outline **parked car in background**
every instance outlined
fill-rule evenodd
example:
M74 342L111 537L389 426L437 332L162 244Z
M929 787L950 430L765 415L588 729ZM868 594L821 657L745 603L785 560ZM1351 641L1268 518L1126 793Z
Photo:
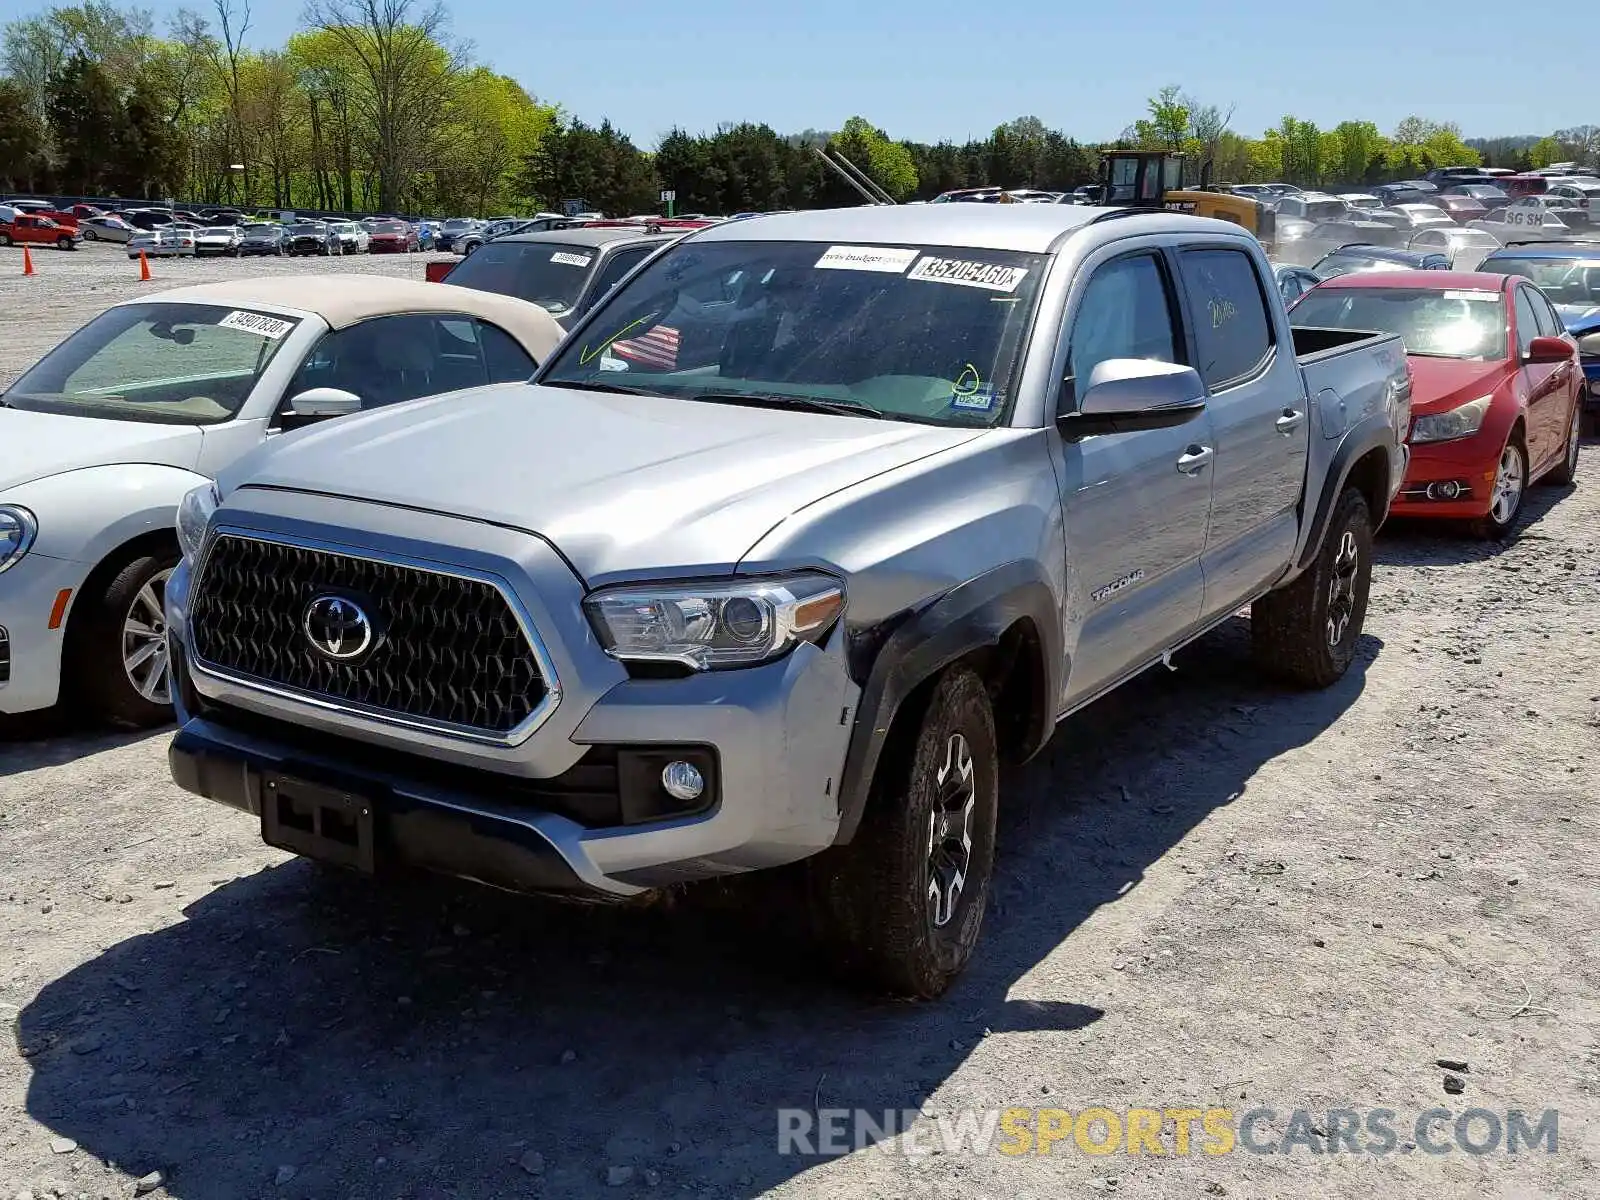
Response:
M1381 273L1419 270L1428 271L1449 269L1449 257L1441 251L1419 250L1367 244L1346 245L1330 253L1315 263L1313 269L1326 280L1348 274Z
M75 250L79 242L78 228L61 224L50 218L18 210L8 219L0 219L0 246L25 245L50 245L62 250Z
M1505 205L1513 199L1497 182L1490 183L1486 182L1457 183L1442 187L1435 200L1451 196L1464 196L1476 200L1489 210Z
M99 206L85 203L76 203L66 207L64 211L81 222L88 218L108 216L106 210Z
M1252 646L1263 668L1299 687L1329 687L1360 657L1374 539L1405 469L1406 371L1399 339L1327 330L1297 335L1274 300L1261 244L1237 226L1157 211L1102 222L1092 207L932 205L833 209L714 225L667 247L583 319L532 381L372 414L275 446L184 501L184 559L166 588L180 726L168 758L179 786L254 815L254 836L308 857L378 869L407 863L510 888L617 901L656 888L792 865L790 891L774 876L775 902L811 916L835 961L871 988L924 999L944 993L974 954L990 892L1003 764L1036 755L1062 715L1083 708L1250 604ZM629 364L612 350L639 338L678 348L673 365Z
M437 227L435 223L430 221L420 221L413 224L413 228L417 236L419 250L430 251L435 249L435 240L437 232Z
M355 221L332 222L329 226L339 241L339 254L361 253L367 253L370 246L370 235L362 225Z
M11 215L27 215L47 219L61 226L76 232L79 222L78 216L69 209L58 208L51 202L23 198L6 201L3 207L9 211Z
M1448 258L1448 269L1456 271L1474 271L1485 255L1502 246L1500 240L1491 233L1479 229L1459 228L1430 228L1421 230L1412 236L1406 248L1418 251L1443 253Z
M640 227L602 226L532 234L511 234L487 244L449 270L448 281L452 285L482 289L516 297L537 304L568 329L634 267L677 236L673 234L647 234Z
M1294 264L1275 264L1274 269L1274 279L1279 293L1285 304L1291 306L1304 294L1321 282L1322 276L1310 268Z
M126 249L129 259L136 259L142 254L148 257L178 257L195 255L195 230L187 226L180 228L168 226L164 228L139 232L126 243Z
M1375 194L1367 192L1339 194L1336 198L1342 201L1350 208L1359 210L1380 209L1385 207L1384 201Z
M1470 227L1494 234L1503 242L1518 240L1564 239L1573 236L1576 229L1588 228L1585 223L1576 227L1561 218L1561 210L1551 206L1551 201L1561 199L1552 195L1524 197L1480 220L1472 222Z
M1457 224L1464 225L1475 220L1480 220L1487 216L1489 211L1485 204L1475 197L1453 191L1443 191L1434 197L1432 202Z
M287 226L285 230L285 238L289 255L315 255L332 256L343 252L342 240L330 224L314 220L301 220Z
M457 241L480 228L480 223L472 218L453 218L443 222L437 229L434 238L434 248L443 251L451 251Z
M419 250L419 241L416 229L403 220L378 220L369 227L369 252L374 253L404 253Z
M173 524L183 495L281 430L442 392L526 379L561 339L560 327L537 307L491 294L390 278L290 276L179 288L117 304L78 330L27 371L0 396L0 446L27 447L0 464L0 630L10 630L9 679L0 680L0 713L27 712L68 700L76 710L129 726L147 726L170 720L171 685L163 609L163 589L180 555Z
M276 223L262 222L251 222L242 227L239 253L243 256L255 256L264 255L283 256L287 254L289 246L284 227Z
M1318 192L1304 192L1299 194L1283 195L1277 201L1276 212L1281 215L1300 218L1319 223L1347 219L1350 215L1350 206L1344 201L1334 196Z
M1399 223L1400 228L1410 233L1429 227L1449 227L1456 224L1453 218L1441 208L1429 201L1415 203L1407 203L1390 206L1382 211Z
M1520 276L1536 285L1552 303L1569 334L1577 339L1586 383L1585 408L1589 432L1600 432L1600 243L1552 242L1533 244L1510 244L1486 256L1478 268L1481 272Z
M242 226L233 225L218 225L200 228L194 235L196 256L239 256L243 238Z
M162 209L140 208L123 209L118 215L129 224L140 230L151 231L164 227L176 219L170 211Z
M1422 190L1408 185L1392 184L1375 187L1374 192L1387 208L1394 209L1401 206L1427 203L1433 192Z
M1524 197L1521 211L1531 211L1532 206L1538 206L1548 215L1552 216L1569 228L1580 233L1587 233L1592 220L1589 212L1578 206L1576 202L1565 196L1544 194Z
M134 226L114 215L90 216L80 218L78 231L82 241L99 241L117 243L124 243L130 240L138 231Z
M1547 177L1532 173L1522 173L1501 177L1496 183L1513 199L1534 195L1541 195L1547 192L1550 181Z
M1565 178L1552 181L1546 194L1567 200L1588 213L1593 214L1600 210L1600 204L1595 203L1600 200L1600 179L1582 178Z
M1581 373L1576 345L1565 334L1559 316L1538 289L1519 276L1451 271L1351 274L1327 281L1299 303L1289 315L1293 325L1316 328L1379 330L1400 335L1405 343L1411 374L1410 464L1393 515L1464 520L1485 538L1504 538L1514 529L1529 485L1543 479L1570 484L1579 462Z

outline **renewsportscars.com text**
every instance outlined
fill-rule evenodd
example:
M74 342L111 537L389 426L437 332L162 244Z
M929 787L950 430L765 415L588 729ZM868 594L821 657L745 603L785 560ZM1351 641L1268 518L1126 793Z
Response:
M1257 1108L1240 1112L1220 1107L1113 1108L1091 1105L1078 1111L1053 1107L968 1110L930 1116L918 1110L780 1109L777 1113L778 1153L787 1155L840 1156L873 1146L888 1154L914 1156L933 1153L1019 1156L1058 1153L1222 1156L1236 1153L1330 1155L1558 1153L1559 1110L1426 1109L1411 1115L1383 1107L1321 1110Z

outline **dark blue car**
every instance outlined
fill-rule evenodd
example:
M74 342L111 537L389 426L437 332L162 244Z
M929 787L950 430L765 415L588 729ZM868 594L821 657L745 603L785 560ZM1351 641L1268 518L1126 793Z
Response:
M1543 241L1536 243L1511 243L1485 257L1477 269L1483 272L1521 276L1534 282L1555 306L1569 333L1577 340L1587 381L1585 400L1586 421L1592 433L1600 419L1600 242L1561 242Z

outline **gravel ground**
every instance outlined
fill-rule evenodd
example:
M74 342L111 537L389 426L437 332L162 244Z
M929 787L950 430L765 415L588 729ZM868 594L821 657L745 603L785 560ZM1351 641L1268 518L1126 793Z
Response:
M739 903L615 909L536 903L446 882L384 891L264 849L246 818L179 793L165 773L166 734L116 738L49 726L0 731L0 941L0 1015L14 1019L16 1044L0 1050L0 1196L130 1196L139 1185L180 1197L429 1197L629 1195L899 1197L1572 1197L1600 1195L1596 817L1589 806L1600 716L1600 449L1585 447L1579 488L1535 490L1519 538L1501 548L1418 527L1386 530L1362 655L1346 679L1324 694L1284 693L1262 682L1247 663L1248 629L1236 621L1063 726L1046 755L1005 782L996 902L974 967L940 1004L872 1003L828 984L753 891ZM1315 1131L1289 1154L1085 1154L1068 1137L1051 1154L890 1153L902 1139L834 1158L777 1154L777 1108L922 1109L926 1128L964 1109L1272 1108L1259 1139L1282 1137L1296 1108ZM0 285L35 289L27 317L5 302L0 372L13 371L97 304L135 289L119 256L97 284L96 255L40 254L40 278ZM1558 1153L1425 1154L1411 1143L1416 1113L1560 1109ZM1319 1153L1334 1108L1397 1112L1394 1154ZM363 259L288 268L421 272L416 260ZM160 264L161 281L227 275L235 264Z

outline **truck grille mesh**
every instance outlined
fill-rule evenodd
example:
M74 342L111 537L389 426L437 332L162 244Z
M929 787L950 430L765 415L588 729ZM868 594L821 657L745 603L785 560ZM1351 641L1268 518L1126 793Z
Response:
M194 587L190 619L196 657L204 665L286 689L403 717L494 734L507 734L528 719L547 696L547 681L512 609L499 589L483 581L310 548L225 534L216 537ZM374 647L362 657L347 662L331 659L313 647L304 630L306 609L315 598L329 594L355 599L379 631Z

